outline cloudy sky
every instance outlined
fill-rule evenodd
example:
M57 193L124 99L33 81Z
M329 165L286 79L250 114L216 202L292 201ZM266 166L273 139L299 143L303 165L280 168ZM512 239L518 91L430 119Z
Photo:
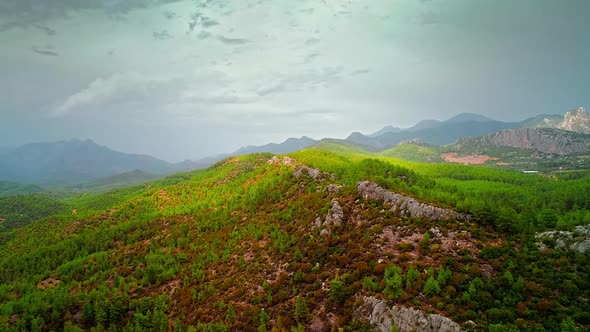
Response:
M346 137L351 131L372 132L386 125L409 126L425 118L444 119L461 112L475 112L502 120L517 120L540 113L562 113L577 106L590 107L590 0L255 0L1 0L0 11L0 146L12 146L28 142L88 138L122 151L145 153L173 161L236 150L239 146L281 141L291 136Z

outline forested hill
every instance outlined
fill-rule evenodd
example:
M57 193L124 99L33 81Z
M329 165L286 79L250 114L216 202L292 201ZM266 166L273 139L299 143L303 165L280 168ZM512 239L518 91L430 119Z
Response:
M420 319L444 323L450 330L503 331L556 331L587 330L590 324L589 288L590 258L583 245L585 227L580 227L562 244L551 235L536 238L538 233L558 229L565 232L590 222L590 173L581 172L561 174L551 177L460 165L409 163L385 157L368 157L362 153L334 153L316 148L278 157L260 154L228 158L207 170L179 174L145 185L141 185L99 195L85 195L67 200L69 210L46 217L20 229L0 250L0 330L13 331L106 331L331 331L369 331L403 324L392 312L403 312L404 326Z

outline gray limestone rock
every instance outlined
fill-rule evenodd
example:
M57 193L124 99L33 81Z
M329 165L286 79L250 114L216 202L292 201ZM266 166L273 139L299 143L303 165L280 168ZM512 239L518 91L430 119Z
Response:
M460 332L462 331L459 325L448 318L437 314L426 314L416 309L394 305L390 307L387 302L373 297L364 297L364 304L359 307L355 313L355 318L364 321L368 321L375 331L386 332L390 332L394 323L400 332L410 332L414 331L433 332Z
M392 192L385 189L372 182L366 181L362 181L357 184L357 189L360 195L365 199L373 199L381 201L392 206L393 207L389 210L393 212L398 212L402 215L412 217L422 217L433 220L471 220L471 216L467 214L459 213L453 210L436 207L428 204L422 203L413 198Z

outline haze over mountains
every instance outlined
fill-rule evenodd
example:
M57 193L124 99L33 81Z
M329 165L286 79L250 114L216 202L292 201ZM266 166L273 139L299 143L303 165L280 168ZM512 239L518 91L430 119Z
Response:
M114 151L105 146L101 146L90 140L71 139L73 140L49 143L36 143L28 144L3 152L0 156L0 179L14 182L33 183L45 185L66 184L74 184L140 169L153 174L165 174L182 169L175 165L147 155L130 154Z
M179 171L185 171L207 167L228 156L265 152L280 154L289 153L313 146L322 142L308 137L304 136L300 138L290 138L281 143L271 143L260 146L245 146L231 153L224 153L194 161L187 160L180 163L170 163L147 155L129 154L115 151L89 140L74 139L60 142L27 144L17 148L0 150L0 180L19 183L47 186L63 186L84 185L92 187L96 181L102 178L109 178L115 183L123 179L136 183ZM351 144L365 150L377 152L386 150L404 142L414 141L440 146L460 142L452 146L454 150L483 151L485 146L497 147L504 146L519 148L539 149L539 152L561 155L587 151L586 134L590 132L590 119L586 110L580 107L563 115L541 115L518 122L507 122L499 121L474 113L462 113L444 121L434 120L424 120L409 128L400 128L389 125L378 131L367 135L355 132L350 135L344 140L332 139L331 144ZM510 131L517 128L533 128L530 130ZM534 128L553 128L553 130L542 130ZM552 142L556 137L560 139L559 143ZM424 160L438 160L430 156ZM110 180L101 185L108 187ZM483 138L473 139L468 138L480 136Z

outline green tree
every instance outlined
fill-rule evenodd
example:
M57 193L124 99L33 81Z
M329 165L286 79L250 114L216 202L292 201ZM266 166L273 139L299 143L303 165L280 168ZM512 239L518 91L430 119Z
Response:
M563 320L562 320L560 324L561 332L574 332L578 331L578 330L573 319L570 317L568 317Z
M421 286L417 285L417 284L420 278L420 274L417 270L412 267L410 267L406 275L405 286L406 290L411 289L415 289Z
M385 283L386 285L383 293L387 296L392 299L397 299L402 295L403 291L403 287L402 272L400 268L396 266L392 266L387 268L384 275Z
M307 304L305 299L301 297L297 297L296 301L295 302L295 312L294 316L295 320L299 323L301 322L305 322L307 318L308 312Z
M43 318L38 316L38 317L35 318L31 320L31 332L41 332L43 331L45 327L45 323L43 319Z
M431 296L440 293L440 287L439 283L435 280L433 276L432 276L427 279L427 280L424 285L423 293L428 296Z
M269 316L268 315L264 309L263 308L259 314L259 324L258 331L263 332L267 330L267 325L269 320Z
M330 286L329 295L331 300L335 302L341 303L344 302L346 295L344 282L340 280L337 277L330 282Z
M225 318L226 322L230 324L234 322L235 314L235 310L232 304L231 303L227 305L226 314Z
M556 226L558 221L558 217L556 211L552 209L546 208L545 208L538 214L537 219L539 225L545 227L552 228Z

